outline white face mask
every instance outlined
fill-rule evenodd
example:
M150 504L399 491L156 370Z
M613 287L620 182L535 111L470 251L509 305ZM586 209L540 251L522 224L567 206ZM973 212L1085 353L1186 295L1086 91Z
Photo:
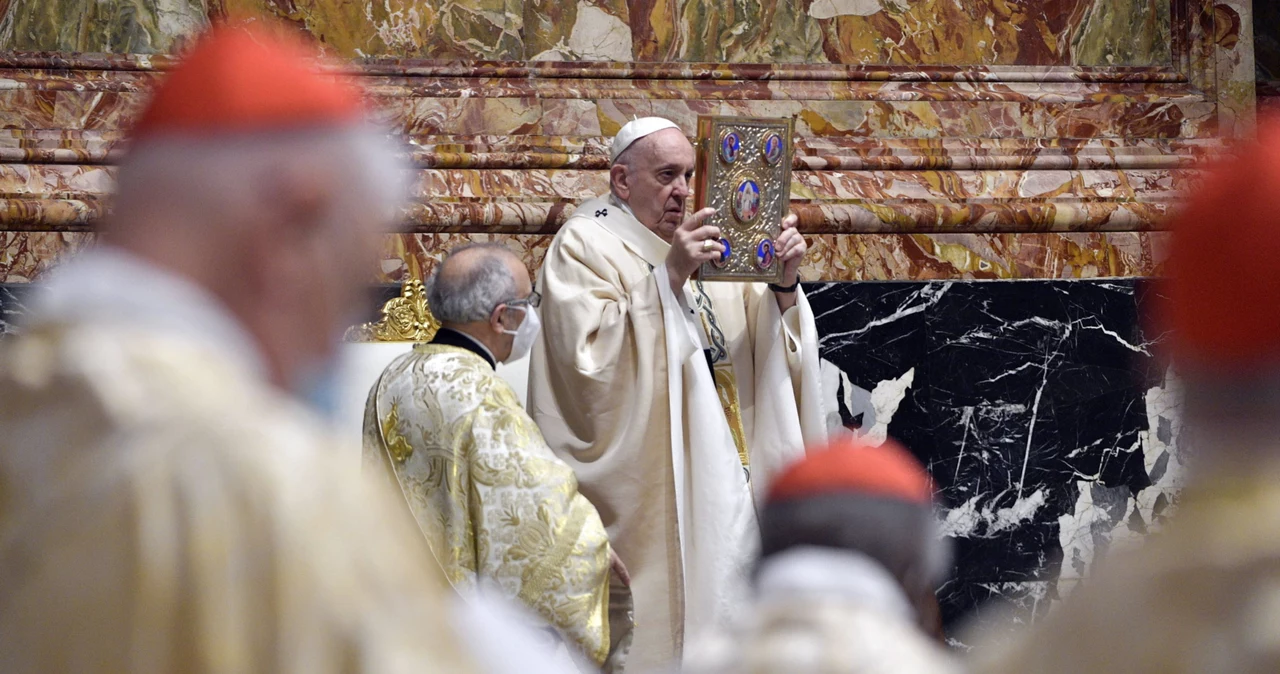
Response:
M522 306L510 306L506 308L523 311L526 316L516 330L502 330L503 334L515 335L510 355L502 361L505 365L514 362L528 355L540 331L541 323L537 312L530 307Z

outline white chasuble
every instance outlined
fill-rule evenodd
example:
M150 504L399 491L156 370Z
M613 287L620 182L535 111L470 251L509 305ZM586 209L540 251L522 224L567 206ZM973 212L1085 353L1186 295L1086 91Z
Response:
M611 642L620 642L631 627L625 609L610 626L610 570L608 538L592 503L578 493L574 472L552 453L511 389L484 358L462 347L431 343L419 345L390 364L371 393L365 417L365 468L391 469L422 532L451 583L467 598L485 581L532 609L570 645L600 667L615 650L610 669L626 649L611 649Z
M585 201L556 235L538 277L545 331L533 351L530 373L529 410L550 446L576 471L581 490L597 507L618 553L632 574L637 627L628 663L638 670L663 666L681 655L684 642L725 621L742 604L743 580L757 538L755 504L778 469L826 436L814 318L802 292L786 314L779 312L774 294L763 284L689 282L679 296L671 290L664 261L670 247L608 196Z

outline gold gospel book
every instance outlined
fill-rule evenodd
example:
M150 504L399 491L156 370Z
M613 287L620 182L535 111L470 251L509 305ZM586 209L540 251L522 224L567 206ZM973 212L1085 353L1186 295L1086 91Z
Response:
M699 116L698 123L696 178L694 187L695 211L710 206L718 211L706 221L721 229L721 243L726 249L720 258L702 264L698 278L709 281L740 281L777 283L781 280L782 266L778 261L775 242L781 231L781 223L789 210L792 157L792 136L794 120L719 116Z

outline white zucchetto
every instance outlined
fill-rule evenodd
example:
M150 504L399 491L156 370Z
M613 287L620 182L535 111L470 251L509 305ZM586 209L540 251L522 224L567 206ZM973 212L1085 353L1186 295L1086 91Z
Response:
M655 132L670 128L680 129L678 125L670 120L659 117L646 117L633 120L624 125L613 139L610 160L610 165L616 163L618 157L631 145L636 141Z

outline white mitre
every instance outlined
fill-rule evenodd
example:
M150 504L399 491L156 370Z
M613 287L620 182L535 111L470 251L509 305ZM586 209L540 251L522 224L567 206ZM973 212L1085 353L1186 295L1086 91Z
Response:
M678 125L670 120L659 117L647 117L634 119L623 126L614 138L612 143L610 165L616 162L618 157L631 145L638 140L655 132L670 128L680 129Z

